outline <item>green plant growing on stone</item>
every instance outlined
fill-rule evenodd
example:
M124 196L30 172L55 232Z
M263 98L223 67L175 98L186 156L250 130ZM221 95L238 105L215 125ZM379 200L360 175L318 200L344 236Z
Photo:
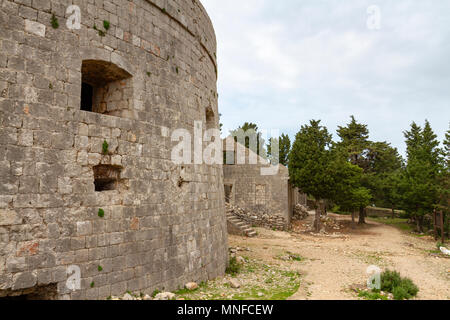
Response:
M98 214L99 217L102 218L105 216L105 211L103 209L99 209Z
M179 69L180 68L176 67L176 73L179 74Z
M51 27L52 25L53 29L57 29L59 28L59 24L58 20L55 15L56 14L52 14L51 21Z
M52 91L53 87L52 83L49 83L49 89L51 89Z
M99 36L103 37L107 34L102 30L98 29L95 24L94 25L93 29L97 31L99 35Z
M103 24L105 30L109 30L110 26L110 22L106 20L105 21L104 19Z
M152 298L155 298L157 294L161 293L161 291L157 289L155 289L152 294L152 296L151 294Z
M98 267L98 271L101 272L103 271L103 267L99 265Z
M94 288L95 284L95 283L93 280L90 285L91 288Z
M234 276L240 272L240 268L241 268L238 262L237 261L236 257L232 257L229 261L229 265L226 270L226 273L231 275Z
M106 140L103 142L102 149L103 154L108 154L109 146L108 142Z
M149 77L153 74L151 72L147 72L147 76Z

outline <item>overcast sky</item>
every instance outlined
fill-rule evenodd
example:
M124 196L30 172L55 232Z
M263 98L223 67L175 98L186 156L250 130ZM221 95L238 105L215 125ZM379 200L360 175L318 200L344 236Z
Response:
M311 119L320 119L334 135L338 125L345 125L352 114L361 122L369 125L371 140L391 142L402 154L405 150L403 133L414 120L422 125L427 118L441 140L450 125L450 0L422 1L393 0L379 1L349 0L202 0L214 24L218 42L219 78L219 110L222 115L221 121L226 129L233 129L247 121L256 123L263 129L278 129L294 138L300 127Z

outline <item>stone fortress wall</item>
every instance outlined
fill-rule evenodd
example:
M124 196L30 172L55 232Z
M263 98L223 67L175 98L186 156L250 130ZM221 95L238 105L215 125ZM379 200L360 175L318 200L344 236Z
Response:
M269 169L272 165L265 159L261 158L254 152L235 142L233 137L230 136L223 140L224 162L224 189L226 202L239 208L240 209L234 210L234 214L251 225L255 226L281 230L287 230L290 228L294 210L294 206L302 202L305 196L290 184L288 168L280 164L273 174L263 174L262 168ZM250 164L252 158L259 159L256 163ZM239 154L239 148L245 149L245 153Z
M216 40L210 19L198 0L0 0L0 296L23 295L30 297L66 299L101 299L131 291L151 294L155 290L173 290L190 281L204 281L224 274L227 262L227 235L224 198L222 165L175 165L171 160L172 143L169 132L182 127L193 133L195 121L201 121L206 128L218 128ZM69 5L78 5L81 10L81 29L69 30L65 22L71 15L65 11ZM79 266L81 273L81 290L70 290L66 284L69 266ZM52 28L52 13L58 21L59 28Z

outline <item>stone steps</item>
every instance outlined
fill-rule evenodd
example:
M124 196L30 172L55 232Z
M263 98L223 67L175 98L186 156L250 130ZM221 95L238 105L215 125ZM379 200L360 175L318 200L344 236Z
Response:
M228 212L227 217L228 233L241 236L252 237L256 237L257 235L256 231L252 229L250 225L235 215L229 213Z

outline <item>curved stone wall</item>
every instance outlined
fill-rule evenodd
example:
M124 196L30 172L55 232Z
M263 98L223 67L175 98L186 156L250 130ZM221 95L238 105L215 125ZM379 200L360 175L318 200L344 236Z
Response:
M222 167L218 165L175 165L171 160L172 143L170 135L173 130L182 128L194 133L194 121L202 121L204 126L218 128L216 41L212 25L206 12L197 0L102 0L98 1L32 0L0 0L0 296L27 294L45 295L62 299L100 299L127 292L151 293L155 290L173 290L190 281L204 281L223 274L227 263L227 240ZM74 21L75 10L66 10L72 3L80 8L80 29L69 29L65 23ZM80 272L80 289L67 286L68 278L77 276L78 267ZM96 106L86 106L99 113L80 110L86 101Z

